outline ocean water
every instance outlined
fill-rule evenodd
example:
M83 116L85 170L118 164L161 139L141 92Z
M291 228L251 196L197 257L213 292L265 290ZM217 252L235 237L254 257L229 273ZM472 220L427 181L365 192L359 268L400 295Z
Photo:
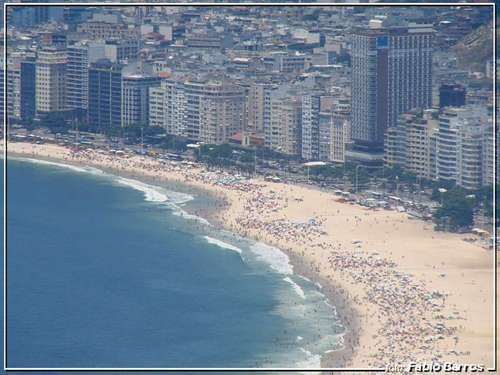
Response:
M334 308L314 284L294 273L287 256L277 249L216 229L203 219L188 213L190 205L201 207L207 198L107 174L97 169L71 166L51 162L9 157L7 185L7 366L12 367L296 367L319 367L321 357L327 351L340 347L343 329L336 318Z

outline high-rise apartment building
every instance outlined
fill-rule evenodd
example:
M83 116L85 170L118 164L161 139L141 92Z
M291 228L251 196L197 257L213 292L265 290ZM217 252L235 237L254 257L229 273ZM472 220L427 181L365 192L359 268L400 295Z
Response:
M21 106L20 113L22 121L30 121L34 119L36 114L36 61L33 59L28 59L21 62L20 67L21 80L20 83L20 99Z
M122 86L122 66L113 63L107 59L101 59L91 65L89 71L88 111L88 122L90 127L99 132L105 131L112 127L121 127L121 114L122 108L121 104Z
M494 167L495 161L494 138L494 130L493 126L485 128L483 133L482 154L482 164L481 168L482 172L482 186L493 185L494 181Z
M398 165L407 171L421 178L429 179L433 179L435 174L435 162L433 142L438 126L437 116L438 112L432 108L427 110L414 110L399 116L396 126L389 128L386 133L385 144L385 153L384 160L386 165L392 167Z
M301 155L304 160L319 160L319 131L320 109L320 96L312 94L313 95L302 95L302 108L301 113L302 117L301 122Z
M67 54L65 50L51 49L43 49L38 51L36 65L36 106L37 116L40 118L49 113L66 111L67 107L66 102L66 78Z
M354 143L349 155L351 159L365 163L380 163L383 155L384 134L386 129L395 125L400 114L414 108L429 108L432 104L432 49L434 32L431 26L411 24L405 27L383 27L375 22L367 29L358 29L354 34L352 40L352 135Z
M66 85L67 105L68 109L73 111L75 116L81 118L85 118L88 107L88 93L89 71L89 65L104 57L104 45L96 43L82 42L67 47L68 58L66 72Z
M492 175L492 163L488 159L486 153L494 147L486 143L492 141L492 117L486 108L479 106L467 106L462 107L448 107L440 114L438 131L436 135L436 179L455 181L458 185L471 190L479 188L484 182L490 180L488 176Z
M269 126L270 116L270 96L272 91L276 89L276 85L265 83L258 83L253 83L249 86L247 96L247 125L246 131L257 134L263 134L265 128Z
M218 81L197 81L170 79L163 82L160 87L150 89L150 117L149 122L151 126L163 126L168 133L183 136L192 140L212 144L224 143L233 135L244 130L246 121L246 105L245 88L231 83Z
M350 123L351 106L350 101L346 99L336 99L332 106L332 129L330 143L330 154L329 161L340 162L342 163L346 161L346 150L347 146L351 141L351 121Z
M19 58L15 57L16 58L11 57L7 59L7 73L6 77L7 81L6 83L7 97L7 119L9 123L14 120L19 120L21 117L21 74L20 63Z
M184 137L188 138L186 127L185 112L187 104L185 98L182 81L171 79L166 79L161 82L160 86L149 88L149 126L156 126L163 127L168 134Z
M290 95L287 94L283 95L277 93L271 96L271 115L269 127L266 131L265 138L265 146L280 153L292 156L297 156L301 154L301 139L302 101L300 96Z
M325 106L322 106L320 114L319 133L319 160L326 161L344 163L346 156L346 148L349 143L351 138L350 119L350 102L346 99L335 98L332 102Z
M129 127L134 126L141 127L145 127L149 125L149 89L160 84L160 78L156 77L138 74L127 75L122 78L122 127Z
M186 120L186 129L190 139L196 139L209 144L218 144L226 142L228 138L235 134L244 130L246 121L245 110L246 99L244 88L227 82L215 81L206 81L204 82L185 82L183 86L187 104L185 120Z
M2 49L2 53L0 57L0 81L1 87L4 87L5 77L3 53L3 46ZM4 118L5 109L4 106L4 90L0 90L0 115Z

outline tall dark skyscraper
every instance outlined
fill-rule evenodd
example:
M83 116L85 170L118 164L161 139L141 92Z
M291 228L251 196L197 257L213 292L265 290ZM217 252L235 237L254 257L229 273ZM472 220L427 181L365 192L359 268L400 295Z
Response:
M36 62L34 59L31 61L25 61L21 62L20 67L20 102L21 120L26 121L33 120L36 114Z
M122 68L120 65L111 63L109 59L101 59L91 65L89 72L88 114L89 126L99 132L105 131L111 127L121 127L121 122Z
M414 108L429 108L432 104L432 62L433 30L431 26L410 24L404 27L383 27L379 21L370 21L370 28L357 30L353 36L352 43L352 135L354 144L348 155L349 159L367 164L378 164L382 161L384 134L387 128L395 125L399 114Z

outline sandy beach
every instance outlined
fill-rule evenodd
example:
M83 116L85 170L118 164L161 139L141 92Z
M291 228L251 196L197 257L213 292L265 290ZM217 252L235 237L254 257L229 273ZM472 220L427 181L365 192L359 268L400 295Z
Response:
M340 202L334 194L308 187L265 181L261 178L248 179L220 171L211 171L203 166L162 162L146 156L117 156L96 150L74 151L58 145L9 142L8 153L30 157L50 158L94 167L155 181L177 182L208 191L220 198L219 209L208 218L227 229L277 247L288 253L296 272L319 283L335 305L338 313L348 331L344 338L344 349L324 355L322 367L384 367L388 365L427 361L483 364L486 368L493 365L493 252L466 240L474 235L434 232L432 223L413 219L403 212L370 209L356 205Z

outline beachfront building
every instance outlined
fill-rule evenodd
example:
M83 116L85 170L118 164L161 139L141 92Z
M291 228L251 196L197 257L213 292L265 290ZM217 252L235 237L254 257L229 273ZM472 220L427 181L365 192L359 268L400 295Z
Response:
M149 126L156 126L164 128L166 133L187 138L187 132L185 127L186 123L184 116L187 104L183 90L183 85L180 80L170 79L166 79L161 82L159 86L149 88Z
M227 142L229 138L245 129L246 117L246 103L245 88L226 81L206 80L186 80L173 78L165 80L159 87L150 89L150 117L149 122L150 126L163 126L168 133L182 136L194 141L199 141L209 144L219 144Z
M484 128L483 138L482 151L482 164L481 168L482 174L482 186L493 185L494 181L494 165L495 161L494 138L494 126Z
M330 154L329 161L343 163L346 161L346 151L347 145L349 145L351 141L351 124L350 120L351 110L351 105L349 100L337 98L333 103L332 108L332 128L330 142Z
M33 56L24 60L26 61L21 61L20 66L20 116L23 121L30 121L34 119L36 114L36 62Z
M319 133L320 109L320 102L321 96L312 94L310 95L302 95L301 128L301 155L304 160L319 160L319 140L320 142Z
M90 127L98 132L104 132L113 127L117 128L121 126L121 117L122 69L121 65L115 64L108 59L100 59L89 67L88 114L88 122Z
M494 148L487 143L492 142L492 123L491 114L485 107L468 105L463 107L449 107L444 109L439 117L439 125L436 137L436 179L454 181L460 186L471 190L479 188L485 182L491 181L493 165L487 155L488 151Z
M269 126L270 116L270 112L271 92L276 89L276 85L267 83L255 82L250 84L247 94L247 100L246 111L247 109L246 131L251 133L263 135L264 129Z
M219 144L227 142L230 137L241 131L245 128L245 107L246 101L245 92L243 88L225 81L213 81L209 80L204 82L185 82L184 88L187 104L186 116L188 133L195 135L197 130L199 133L196 139L208 144Z
M7 119L9 122L13 120L19 120L21 117L21 75L20 62L19 58L14 58L10 56L7 61L7 81L6 85L7 95Z
M66 111L67 107L66 102L66 78L67 54L65 50L50 48L39 50L37 54L36 69L36 112L39 119L49 113L61 112Z
M432 44L434 32L430 25L422 25L410 24L405 27L385 27L380 20L372 20L369 28L357 29L352 38L352 130L353 146L349 153L349 159L366 164L380 164L383 159L384 136L386 129L396 125L399 114L414 108L429 108L432 104Z
M142 74L134 74L123 76L122 83L122 118L121 127L147 127L149 124L149 89L152 87L159 86L161 78Z
M291 96L285 91L280 93L274 93L271 97L271 115L269 128L265 129L265 143L266 147L277 152L291 156L299 156L301 153L301 141L302 101L299 95Z
M346 148L349 143L351 138L350 123L350 102L345 99L335 98L329 103L322 103L319 122L319 160L340 163L344 163L346 159Z
M68 109L73 111L75 117L82 119L86 118L88 102L89 65L104 57L104 45L101 43L97 43L84 41L76 43L67 47L67 52L68 58L66 72L66 85L67 105Z
M421 178L430 179L434 178L434 170L435 166L434 162L433 139L438 126L437 116L438 114L437 110L431 109L427 110L414 110L399 116L396 126L387 129L385 141L385 150L384 159L385 165L390 167L399 166L409 173L413 174Z

